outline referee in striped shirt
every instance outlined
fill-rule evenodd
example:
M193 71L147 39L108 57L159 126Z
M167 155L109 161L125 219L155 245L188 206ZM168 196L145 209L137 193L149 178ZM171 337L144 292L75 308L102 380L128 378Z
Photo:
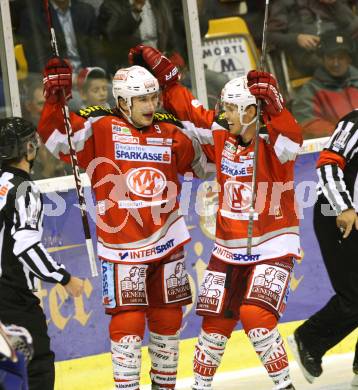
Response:
M317 162L318 184L318 198L314 210L314 228L326 268L335 293L325 306L311 317L295 330L294 335L289 337L289 343L302 370L305 377L310 383L322 373L321 361L324 354L358 327L358 177L358 108L341 119L338 123L334 132L325 148L320 154ZM356 354L353 365L353 372L358 375L358 355Z
M31 123L21 118L13 117L0 120L0 161L1 165L0 174L0 320L6 324L13 324L24 327L29 331L33 339L34 355L27 368L30 390L54 390L54 354L50 349L50 340L47 334L46 318L40 306L40 300L32 293L37 290L38 280L62 284L68 293L73 296L79 296L83 289L83 281L69 274L63 265L57 264L41 243L42 234L43 208L42 197L40 192L30 178L29 173L36 156L38 145L36 129Z

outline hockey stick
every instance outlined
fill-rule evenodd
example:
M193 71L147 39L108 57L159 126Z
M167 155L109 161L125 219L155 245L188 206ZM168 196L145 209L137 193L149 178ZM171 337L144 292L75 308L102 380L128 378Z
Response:
M252 195L250 207L249 211L248 232L247 251L247 255L251 255L252 245L253 227L255 211L255 207L257 187L257 161L259 146L260 117L261 115L261 102L259 99L257 102L257 113L256 126L255 141L254 152L253 165L252 188ZM266 0L265 5L265 9L263 29L263 33L261 53L259 67L259 71L264 70L267 42L267 26L268 16L269 0Z
M64 97L64 102L62 106L62 110L70 153L72 169L75 180L76 188L82 220L83 227L89 259L92 277L98 276L94 251L87 214L87 209L84 194L84 189L81 180L77 155L74 147L72 138L73 132L70 120L69 109L65 99L65 92L62 88L62 92ZM59 53L57 43L55 32L52 21L51 12L50 12L48 0L44 0L44 4L47 17L48 27L50 35L50 40L53 57L59 57Z

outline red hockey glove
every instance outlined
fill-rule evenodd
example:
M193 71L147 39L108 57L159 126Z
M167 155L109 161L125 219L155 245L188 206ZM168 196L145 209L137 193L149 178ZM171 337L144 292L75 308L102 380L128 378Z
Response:
M70 64L67 60L62 59L58 57L54 57L48 61L45 67L43 72L44 96L47 102L51 104L54 104L59 102L64 103L69 100L72 96L71 92L72 86L72 68Z
M156 49L149 46L142 45L138 45L135 47L130 49L128 57L130 64L135 65L139 65L144 67L151 71L158 80L160 86L165 87L176 81L180 80L180 74L177 67L166 57L162 53Z
M284 106L284 101L278 89L276 80L272 74L268 72L262 72L253 70L248 73L247 77L248 81L248 86L252 95L253 95L258 99L262 99L264 103L263 108L268 114L273 115L277 115L283 110Z

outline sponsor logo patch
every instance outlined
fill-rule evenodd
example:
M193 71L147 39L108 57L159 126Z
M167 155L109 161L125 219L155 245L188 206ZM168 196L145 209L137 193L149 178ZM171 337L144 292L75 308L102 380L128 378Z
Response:
M3 185L1 185L0 190L0 200L1 200L7 197L7 195L9 191L9 185L7 184Z
M123 70L116 72L116 73L114 77L114 80L123 80L123 81L127 79L128 75L128 70Z
M226 249L220 246L216 245L215 244L213 251L214 254L220 258L226 259L231 261L246 262L252 262L260 260L261 254L248 255L246 254L237 253L233 253Z
M102 277L102 295L103 305L107 308L113 308L117 305L116 304L113 281L114 283L114 267L115 267L114 263L107 262L105 261L101 261Z
M226 174L226 175L234 177L239 176L239 177L250 176L253 174L253 162L251 159L247 160L245 160L242 162L237 162L229 161L233 158L228 159L224 157L221 162L221 169L222 173Z
M152 256L158 254L163 254L168 251L172 248L174 247L174 239L169 239L168 241L163 244L158 245L154 247L147 249L132 250L131 252L122 252L118 253L118 257L119 256L121 260L125 260L130 261L136 259L140 259L144 257L147 257Z
M197 301L197 310L201 310L216 313L220 313L221 309L224 299L224 290L226 275L223 273L207 270L205 273L203 281L200 287L199 293Z
M249 299L254 299L262 301L268 304L276 310L278 310L281 302L285 296L289 278L290 272L285 269L267 264L258 264L255 268L251 284L248 290L247 297Z
M128 127L124 126L116 125L117 124L112 124L112 132L123 135L131 135L131 131Z
M169 146L172 145L173 140L170 138L153 138L149 137L145 139L148 145L165 145Z
M119 287L120 292L119 296L121 305L148 305L146 290L146 275L147 265L137 265L133 266L129 265L122 265L122 264L118 266L118 272L117 276L119 281Z
M188 275L185 266L184 258L180 260L165 264L164 271L164 275L165 285L164 290L166 303L170 303L185 300L191 298L191 292Z
M133 144L139 144L139 137L135 137L126 135L122 135L114 133L113 135L112 133L112 140L115 141L122 143Z
M148 162L153 162L169 164L171 163L171 148L163 146L153 146L131 145L127 144L115 143L115 160L137 161Z
M231 142L227 140L224 145L224 150L229 151L227 152L233 153L235 154L237 150L237 147Z

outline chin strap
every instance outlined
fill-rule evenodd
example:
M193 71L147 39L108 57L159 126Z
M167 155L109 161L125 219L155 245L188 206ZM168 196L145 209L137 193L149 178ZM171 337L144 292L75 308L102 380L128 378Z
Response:
M127 115L119 106L118 108L119 110L127 121L134 126L137 127L133 122L131 119L131 110L129 106L129 115Z
M242 128L240 132L240 135L244 135L250 125L254 123L256 120L257 116L254 117L251 121L247 123L243 123L243 112L240 111L239 116L240 114L240 123L242 124Z

